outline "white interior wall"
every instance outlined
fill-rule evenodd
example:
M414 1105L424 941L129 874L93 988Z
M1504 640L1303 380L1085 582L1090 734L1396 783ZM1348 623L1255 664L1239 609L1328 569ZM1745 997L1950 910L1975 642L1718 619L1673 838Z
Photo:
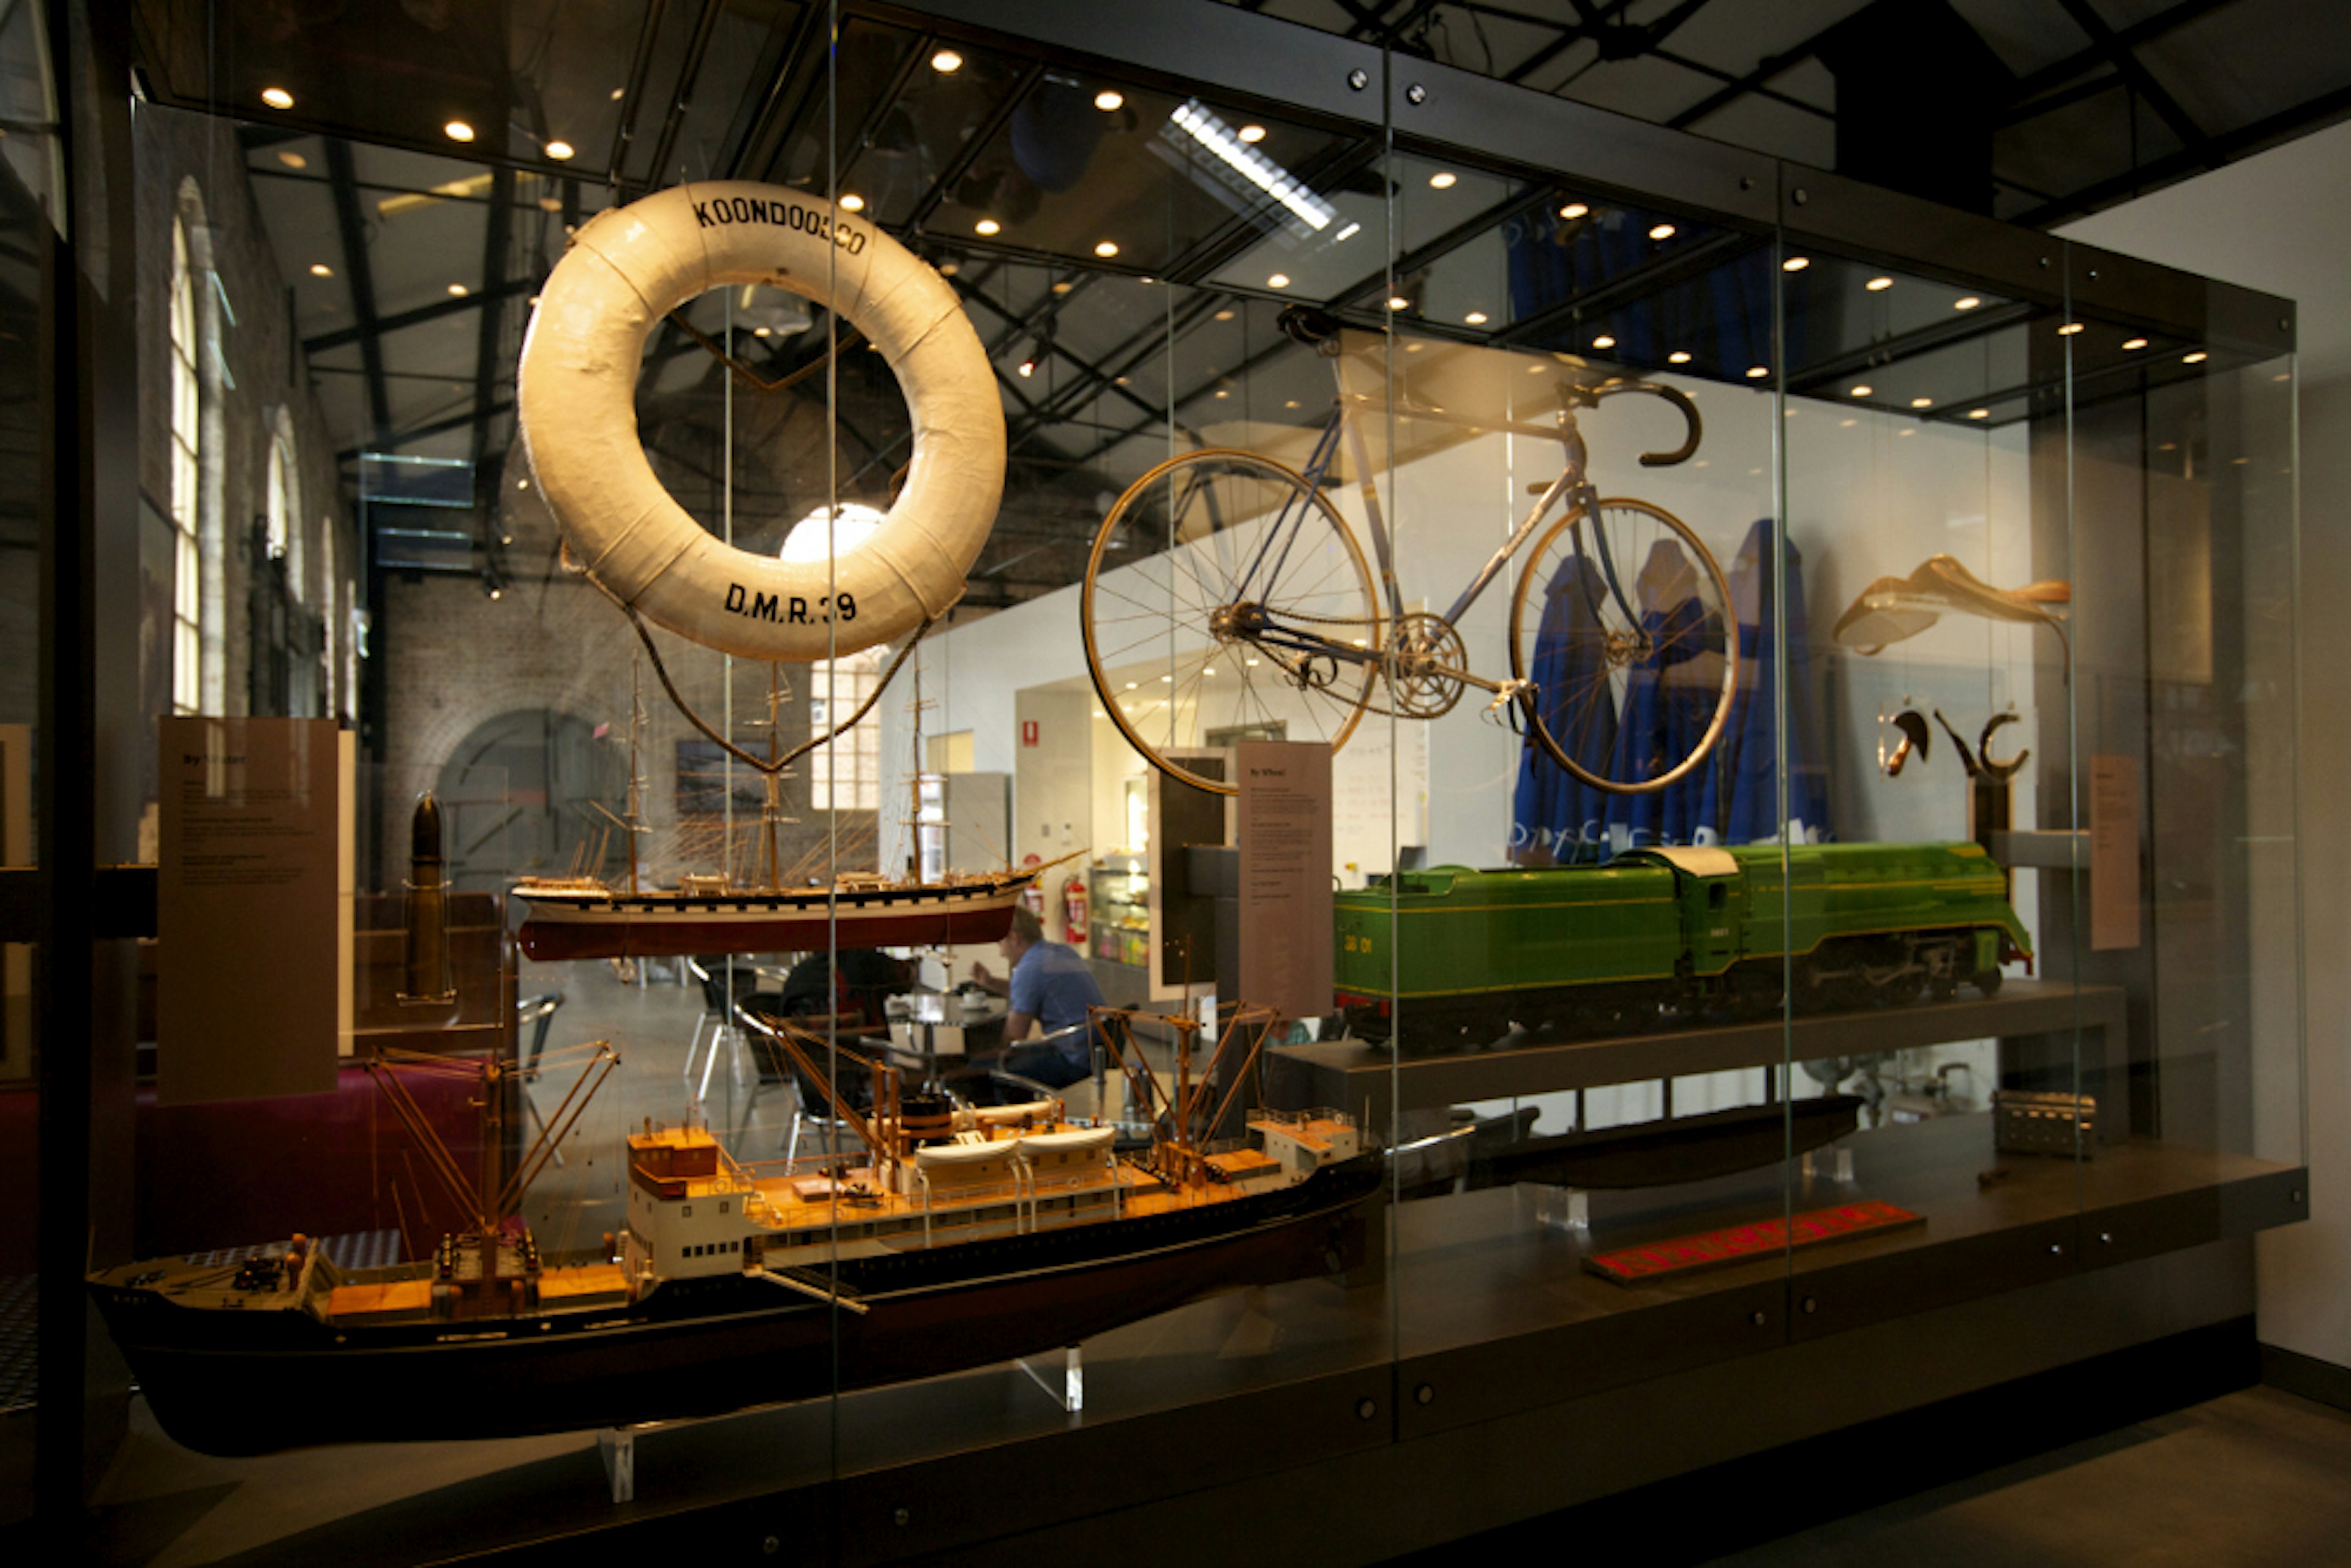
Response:
M2339 125L2070 225L2068 237L2292 298L2297 302L2300 710L2299 789L2300 953L2272 956L2279 979L2299 970L2306 1066L2298 1086L2280 1041L2256 1044L2283 1092L2256 1101L2256 1139L2266 1149L2301 1134L2311 1173L2310 1221L2259 1237L2259 1333L2265 1343L2346 1367L2351 1359L2351 1088L2344 1068L2345 1019L2351 1016L2351 825L2338 808L2351 750L2341 731L2351 705L2351 621L2339 607L2351 601L2351 125Z

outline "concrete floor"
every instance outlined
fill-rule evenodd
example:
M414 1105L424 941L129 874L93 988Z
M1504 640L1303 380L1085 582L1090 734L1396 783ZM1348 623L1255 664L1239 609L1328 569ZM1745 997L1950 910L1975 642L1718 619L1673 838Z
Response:
M1945 1486L1889 1501L1715 1561L1741 1567L1898 1563L1907 1568L2064 1564L2148 1567L2351 1563L2351 1414L2258 1386L2126 1427Z

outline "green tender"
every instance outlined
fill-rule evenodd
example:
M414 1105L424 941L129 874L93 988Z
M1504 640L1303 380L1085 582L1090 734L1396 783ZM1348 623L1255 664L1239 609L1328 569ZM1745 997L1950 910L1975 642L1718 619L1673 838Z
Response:
M1388 884L1336 895L1336 986L1339 992L1368 998L1462 996L1480 992L1715 976L1740 961L1808 954L1836 938L1916 932L1975 932L1980 964L1997 966L2001 934L2018 955L2031 953L2029 938L2007 900L2004 874L1973 842L1914 844L1760 845L1706 852L1634 850L1602 866L1484 871L1446 866L1403 873Z

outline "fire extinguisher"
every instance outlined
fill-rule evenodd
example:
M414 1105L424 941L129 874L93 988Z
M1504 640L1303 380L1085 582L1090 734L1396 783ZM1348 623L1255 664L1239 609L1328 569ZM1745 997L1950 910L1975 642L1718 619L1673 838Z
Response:
M1062 892L1066 932L1064 940L1072 945L1082 945L1088 940L1088 896L1084 884L1079 878L1072 876L1066 881Z

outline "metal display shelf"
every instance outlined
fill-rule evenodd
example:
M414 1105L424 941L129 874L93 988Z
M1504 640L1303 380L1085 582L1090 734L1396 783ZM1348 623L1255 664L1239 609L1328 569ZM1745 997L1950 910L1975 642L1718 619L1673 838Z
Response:
M1388 1046L1353 1040L1324 1040L1269 1050L1268 1096L1278 1106L1337 1105L1370 1116L1369 1125L1386 1125L1392 1107L1409 1110L1839 1057L1893 1051L1978 1039L2001 1039L2002 1077L2029 1064L2047 1071L2064 1063L2069 1053L2055 1050L2028 1051L2019 1041L2082 1030L2086 1036L2080 1088L2100 1101L2101 1142L2120 1142L2129 1132L2121 1092L2126 1061L2126 995L2118 986L2077 987L2052 981L2010 981L1998 996L1709 1028L1663 1030L1620 1037L1420 1056L1402 1052L1392 1064Z

